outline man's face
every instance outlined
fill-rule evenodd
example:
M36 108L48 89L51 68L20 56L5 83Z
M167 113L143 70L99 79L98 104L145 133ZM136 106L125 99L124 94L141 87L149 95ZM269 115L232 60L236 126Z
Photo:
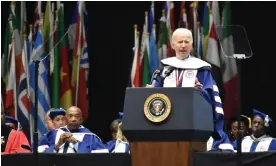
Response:
M69 130L75 130L79 128L83 121L82 113L80 109L76 107L71 107L67 110L66 115L68 125L67 123L67 125Z
M231 131L234 137L237 138L238 130L238 122L236 121L232 123L231 127ZM245 122L241 122L241 134L242 138L246 135L247 129L244 123Z
M66 125L66 117L63 115L59 115L55 117L54 120L52 120L53 125L55 129L57 129Z
M264 121L260 116L256 116L253 118L252 125L252 133L256 138L257 136L257 138L262 136L263 135L264 135L265 130L264 125Z
M172 47L175 51L176 55L176 57L180 59L184 59L189 56L190 53L192 49L192 39L188 34L184 33L179 33L174 36L174 40L172 42Z

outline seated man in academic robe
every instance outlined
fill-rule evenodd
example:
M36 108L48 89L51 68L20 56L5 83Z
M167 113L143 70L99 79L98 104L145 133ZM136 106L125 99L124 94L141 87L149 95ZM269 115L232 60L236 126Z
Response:
M66 111L67 125L58 129L53 130L48 132L44 138L44 139L40 140L38 144L38 149L40 149L41 145L45 150L42 152L49 153L108 153L108 151L105 147L100 138L95 134L90 131L86 128L82 126L81 125L83 121L82 111L77 107L76 106L72 106Z
M107 142L106 145L107 148L110 153L130 153L129 146L129 144L126 138L123 134L122 129L122 119L123 113L121 112L119 112L120 119L117 119L112 122L110 126L110 129L112 133L112 140Z
M3 109L1 109L1 152L2 156L3 154L22 153L29 153L31 152L29 143L26 137L22 131L19 131L15 130L9 126L7 125L5 125L5 113Z
M235 151L237 150L237 142L238 126L238 121L236 118L231 120L230 121L228 129L228 136L230 141L233 146ZM244 115L241 115L241 137L242 139L246 136L250 135L251 123L251 118L248 117Z
M193 87L197 89L207 101L212 105L214 113L214 120L217 134L221 134L219 138L224 140L225 134L223 131L224 121L224 115L221 100L219 95L219 91L215 81L212 76L211 69L211 65L203 60L197 58L190 55L193 45L193 36L191 31L185 28L178 28L173 32L172 36L171 45L175 52L176 57L171 57L161 60L161 64L163 65L163 69L160 70L153 73L151 84L146 87Z
M276 139L271 137L270 135L269 135L271 131L275 130L275 125L272 120L269 116L257 110L253 110L252 130L252 135L244 137L242 141L241 150L243 152L255 152L272 151L276 151Z

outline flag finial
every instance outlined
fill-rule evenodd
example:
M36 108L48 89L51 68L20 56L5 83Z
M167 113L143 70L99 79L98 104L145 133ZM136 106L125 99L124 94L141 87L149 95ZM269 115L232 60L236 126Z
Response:
M28 39L27 38L26 32L24 32L23 35L24 40Z
M148 16L148 12L146 10L145 12L145 16Z
M165 16L165 10L163 8L162 12L162 16Z

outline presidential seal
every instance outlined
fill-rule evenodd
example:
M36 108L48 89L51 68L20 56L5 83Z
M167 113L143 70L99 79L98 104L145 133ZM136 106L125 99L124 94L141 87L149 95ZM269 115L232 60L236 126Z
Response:
M153 94L147 98L144 105L144 113L148 120L152 121L153 122L161 122L165 120L169 115L171 111L171 103L169 99L166 95L162 94Z

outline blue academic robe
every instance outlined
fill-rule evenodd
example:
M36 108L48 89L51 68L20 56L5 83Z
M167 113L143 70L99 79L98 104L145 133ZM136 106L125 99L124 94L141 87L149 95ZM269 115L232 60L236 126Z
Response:
M121 141L117 141L117 144L115 140L110 140L112 141L108 141L106 144L106 147L110 153L130 153L129 144L127 142Z
M271 137L267 135L265 135L259 138L255 138L252 134L251 136L246 136L242 141L242 152L257 152L272 151L276 151L276 139Z
M231 142L231 143L235 151L236 149L237 151L237 139L236 139Z
M207 142L207 151L213 151L220 150L224 152L234 152L234 148L226 133L222 131L220 131L219 134L221 138L222 139L214 140L211 136Z
M227 137L223 131L224 123L224 114L218 88L215 81L212 76L211 69L211 65L206 62L194 57L190 56L184 60L180 60L175 57L172 57L164 59L160 62L165 66L172 66L176 68L164 81L162 86L162 80L161 76L157 76L156 80L150 80L152 85L153 81L154 81L154 87L165 87L164 85L167 79L173 84L168 86L172 88L175 81L176 83L176 79L182 81L180 75L182 70L186 68L190 68L197 69L197 72L196 77L198 80L203 86L201 95L205 98L205 100L211 104L214 112L214 116L216 124L215 125L216 130L219 134L221 138L222 139L218 142L225 142ZM181 82L177 87L182 87L182 86ZM177 84L175 83L174 88ZM178 75L176 74L174 73L178 73ZM175 75L177 75L177 79Z
M58 152L59 153L108 153L108 151L105 147L100 138L95 134L90 131L86 128L82 127L80 127L77 132L72 133L74 138L78 141L76 144L68 143L64 143L60 148ZM54 148L59 139L61 134L65 132L70 132L66 126L55 130L50 131L43 136L42 137L39 141L38 146L38 151L40 152L51 153L56 152Z

